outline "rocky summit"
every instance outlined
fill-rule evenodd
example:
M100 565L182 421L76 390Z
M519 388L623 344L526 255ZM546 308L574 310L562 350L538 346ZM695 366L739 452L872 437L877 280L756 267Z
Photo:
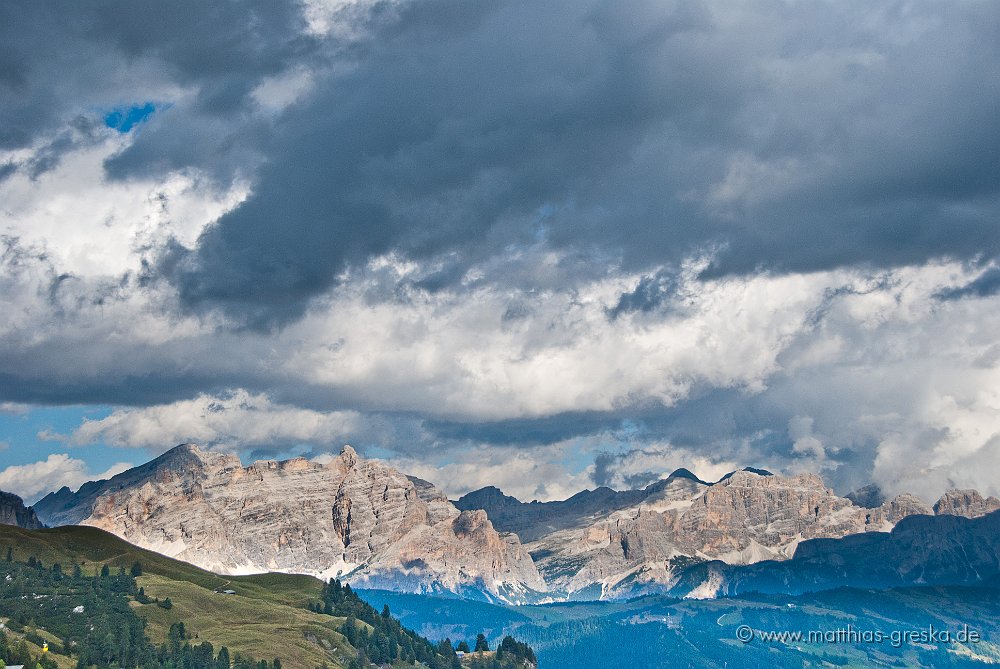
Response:
M674 586L692 566L714 560L735 566L792 558L801 542L873 532L888 532L904 517L919 515L948 514L974 518L986 515L1000 505L996 498L984 498L974 491L951 491L932 509L914 495L904 494L883 502L880 495L867 495L867 499L879 503L872 508L861 506L827 488L818 474L780 476L749 468L728 474L715 484L704 482L682 469L640 491L589 490L563 502L522 503L493 489L470 493L455 502L462 510L482 505L499 529L518 532L534 558L552 596L573 599L616 599L663 591Z
M449 591L468 596L513 602L534 598L546 587L532 560L515 534L497 532L483 510L460 511L429 483L408 477L380 462L361 459L350 446L326 465L303 459L258 461L245 468L235 456L202 450L187 443L174 448L152 462L104 481L87 484L74 494L66 488L41 500L34 509L51 524L84 524L107 530L135 544L225 575L273 571L310 573L324 578L338 576L355 585L413 592Z
M11 493L0 491L0 525L11 525L27 529L39 529L43 527L33 510L24 506L23 501L20 497Z
M721 591L698 575L712 564L736 566L790 560L804 544L815 550L816 541L892 531L903 518L922 516L980 518L1000 508L1000 501L971 490L950 490L932 507L909 493L887 499L874 487L846 497L837 496L817 474L780 475L747 467L710 484L683 468L641 490L587 489L564 501L525 503L490 486L451 502L431 483L406 475L378 461L362 459L350 446L326 464L300 459L259 461L244 467L235 456L203 450L191 444L176 447L155 460L104 481L88 483L75 492L65 488L42 499L35 507L41 521L50 525L83 524L103 528L131 542L220 573L237 574L272 570L340 577L356 586L411 592L448 591L466 597L516 603L571 599L622 599L684 587L695 595Z

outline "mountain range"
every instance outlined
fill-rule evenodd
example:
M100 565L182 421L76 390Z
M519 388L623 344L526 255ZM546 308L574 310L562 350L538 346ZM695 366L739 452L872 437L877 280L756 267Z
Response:
M416 593L453 593L464 597L517 604L569 600L625 599L658 592L706 598L746 589L782 570L821 570L815 556L880 552L889 568L904 563L893 551L915 555L925 561L963 544L961 539L944 546L928 539L920 552L921 528L930 535L945 527L954 536L979 532L979 525L962 525L965 519L985 517L1000 508L1000 501L971 490L949 491L932 507L908 493L885 501L874 489L840 498L815 474L784 476L748 467L710 484L683 468L641 490L588 489L564 501L524 503L490 486L451 501L430 483L402 473L381 462L363 459L349 446L326 465L303 459L258 461L244 468L236 457L183 444L148 463L107 480L88 483L75 492L66 487L41 499L32 509L46 525L88 525L104 529L132 543L225 575L278 571L340 577L355 586ZM982 569L982 578L997 573L998 546L980 543L963 568ZM886 579L894 583L921 582L916 568ZM808 590L809 576L795 581ZM928 571L925 583L937 577Z
M506 601L518 601L546 587L533 562L515 534L496 532L483 510L460 511L430 483L405 475L375 460L362 460L350 446L326 465L299 458L285 461L260 461L243 468L238 458L185 444L172 449L153 461L107 480L86 484L73 494L67 487L42 499L33 508L47 525L81 524L102 528L134 544L224 575L271 571L307 573L324 578L346 576L351 584L419 592L467 591Z

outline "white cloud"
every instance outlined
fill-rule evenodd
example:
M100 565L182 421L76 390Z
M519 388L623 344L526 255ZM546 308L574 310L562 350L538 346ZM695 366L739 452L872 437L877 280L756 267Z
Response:
M448 453L457 461L436 463L427 458L393 458L389 464L406 473L429 481L452 499L456 499L466 493L487 486L494 486L523 501L537 500L542 501L564 499L585 488L594 488L589 469L573 472L568 469L564 459L568 450L562 446L551 446L543 448L530 449L486 447L470 448Z
M195 399L143 408L120 408L100 420L86 420L71 435L72 442L80 444L103 443L121 447L143 447L164 451L178 443L191 442L224 448L257 445L274 445L301 442L331 445L344 443L345 437L359 429L360 417L357 412L323 412L272 403L268 397L239 389L220 396L200 394Z
M247 184L240 183L227 191L220 191L192 170L170 172L156 178L109 181L104 176L103 162L128 145L132 137L104 128L98 141L65 153L55 168L35 177L22 169L0 182L0 200L3 204L0 226L1 234L18 239L21 246L42 251L59 270L79 278L114 276L141 269L140 262L150 248L172 237L183 243L192 244L205 226L242 201L248 193Z
M19 245L0 257L0 362L7 374L41 388L96 387L119 393L137 379L148 379L158 394L189 397L207 384L234 390L136 408L118 408L105 419L85 422L69 436L75 442L161 449L189 440L217 446L311 444L322 450L370 433L382 414L472 423L542 419L575 412L626 412L633 408L678 407L712 389L728 389L773 410L772 424L753 428L778 432L785 444L757 454L738 430L697 447L671 448L648 462L623 463L614 484L623 486L628 476L686 466L705 478L748 463L788 471L817 467L846 483L866 474L891 491L911 489L932 498L954 484L1000 494L993 472L1000 414L1000 296L940 301L940 290L968 284L982 271L957 262L941 262L887 270L875 276L859 269L699 280L700 257L676 272L676 284L660 306L608 318L608 311L642 279L614 268L582 280L567 260L546 248L515 248L474 268L461 287L429 293L411 285L429 268L397 254L375 259L312 304L304 319L273 332L233 331L221 315L191 315L180 310L170 286L121 280L142 265L145 240L173 235L189 244L209 222L247 195L239 188L219 194L190 174L106 184L99 165L122 140L110 137L64 157L62 165L32 181L16 173L0 185L5 204L1 226ZM384 430L377 445L408 458L419 448L444 448L452 461L434 465L456 494L481 483L504 483L524 497L557 496L588 484L588 472L542 453L499 449L510 462L467 461L461 443L421 433L412 442ZM624 446L639 453L667 448L656 434L629 438ZM608 443L594 438L573 446L592 460ZM28 404L4 402L0 413L24 413ZM501 273L519 273L517 282L491 281ZM79 225L68 230L63 221L72 214ZM410 469L425 472L414 457Z
M259 105L271 113L277 113L294 103L309 92L313 86L314 82L313 74L303 66L273 77L266 78L253 90L252 95Z
M23 498L26 504L30 505L49 492L57 490L66 485L74 490L87 481L109 478L132 467L132 463L120 462L113 465L102 473L91 473L83 460L72 458L67 454L50 454L47 459L30 464L10 466L0 472L0 490L12 492Z
M801 330L811 308L823 297L824 282L814 277L790 276L749 280L719 280L699 287L693 280L685 286L687 303L683 314L639 314L610 321L605 310L616 301L629 278L605 279L564 291L517 295L489 286L463 293L412 293L405 302L368 303L362 287L342 289L321 308L290 329L287 338L296 342L283 365L289 374L321 387L345 388L374 404L391 397L398 408L463 419L490 420L544 416L567 411L607 411L638 402L654 401L669 406L685 398L696 385L760 390L778 367L777 356L792 337ZM505 323L501 320L514 298L531 305L532 318Z
M631 489L643 487L656 480L665 478L678 469L685 468L704 481L713 482L751 462L734 459L721 459L717 455L707 454L698 449L680 447L667 443L638 443L624 452L604 453L598 460L601 471L596 474L603 484L616 489Z
M822 461L826 454L823 444L813 433L814 420L807 416L794 416L788 422L788 433L793 442L792 450L797 453L808 456L812 456L816 461Z

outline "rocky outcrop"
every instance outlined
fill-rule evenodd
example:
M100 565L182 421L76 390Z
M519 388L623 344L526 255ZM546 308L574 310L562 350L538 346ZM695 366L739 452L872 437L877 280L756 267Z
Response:
M819 537L837 537L865 531L873 514L880 523L885 513L868 513L826 487L816 474L786 477L748 470L736 472L711 485L690 477L674 476L647 488L639 504L619 510L599 522L562 530L527 544L551 589L575 596L599 593L602 598L627 597L658 590L672 582L680 571L695 562L716 559L739 565L770 559L788 559L801 541Z
M1000 500L995 497L984 498L978 491L970 489L955 489L945 493L934 506L934 512L939 515L952 515L973 518L980 517L1000 509Z
M903 494L887 501L876 487L863 488L849 498L837 496L817 474L786 476L748 467L709 484L683 468L641 490L588 489L562 501L524 503L491 486L450 502L432 483L402 474L383 463L362 459L350 446L326 465L301 459L256 462L245 468L236 457L184 445L110 480L88 483L75 493L64 488L36 504L40 519L51 524L83 523L105 529L137 544L224 574L271 570L313 573L323 578L338 576L357 586L416 592L448 591L462 595L516 603L552 599L609 599L661 592L689 582L700 563L708 570L691 589L710 594L728 574L717 565L741 566L801 557L802 545L813 551L827 539L883 535L914 516L981 517L1000 507L1000 501L969 490L947 492L933 509L916 496Z
M782 476L750 468L728 474L712 485L683 470L640 491L588 490L562 502L524 504L492 487L468 494L456 503L463 509L481 505L500 529L519 532L553 594L576 598L610 598L629 597L670 588L684 570L699 562L720 561L734 566L792 558L803 541L889 531L904 518L938 512L971 517L985 514L998 503L994 498L985 500L973 491L954 491L945 495L934 509L912 494L903 494L887 501L873 485L854 496L861 504L833 493L816 474Z
M465 495L454 503L462 510L484 509L491 520L505 531L514 532L525 542L534 541L553 532L568 528L586 525L601 520L617 510L633 507L644 499L647 493L640 490L616 491L606 487L582 491L563 501L523 503L515 498L505 495L497 487L489 486Z
M24 506L23 501L20 497L11 493L0 491L0 524L5 525L11 525L27 529L40 529L44 527L37 517L33 510Z
M973 519L947 514L938 516L916 515L903 519L888 533L878 532L852 535L835 539L819 539L803 542L792 559L781 561L764 561L749 565L731 565L716 561L699 564L684 571L670 589L670 594L680 597L707 598L738 595L749 592L795 594L846 587L879 589L912 585L972 585L997 582L1000 572L1000 511Z
M877 508L887 501L880 487L875 484L869 484L847 494L846 498L850 500L859 507L872 508Z
M59 491L38 504L52 521L90 525L104 529L136 544L217 572L234 574L267 571L312 573L325 578L339 575L352 584L412 591L445 590L514 602L546 588L535 566L515 535L498 533L483 512L461 512L429 484L421 485L381 462L361 459L350 446L326 465L302 459L256 462L244 468L235 456L205 451L191 444L176 447L153 462L105 481L86 485L76 494Z

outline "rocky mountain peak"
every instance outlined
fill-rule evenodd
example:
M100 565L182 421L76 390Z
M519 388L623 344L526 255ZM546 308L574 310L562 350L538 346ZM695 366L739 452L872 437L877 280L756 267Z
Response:
M896 522L905 517L912 515L930 515L934 512L925 502L916 496L910 493L903 493L890 500L885 502L879 507L887 512L890 522Z
M768 470L751 467L746 467L737 471L727 473L716 482L716 484L724 482L737 475L750 474L763 477L766 476L774 476L774 474Z
M934 506L934 512L939 515L954 515L969 518L976 518L1000 509L1000 500L993 496L985 498L977 491L973 489L954 489L946 492Z
M43 527L33 510L24 506L23 501L20 497L11 493L0 491L0 524L5 525L12 525L26 529L39 529Z
M850 500L860 507L875 509L886 503L887 500L878 484L869 484L847 494L846 498Z
M182 443L168 450L152 462L158 462L162 464L185 463L194 461L203 462L206 453L196 443Z
M670 473L667 479L680 478L688 479L698 483L707 484L707 482L703 481L692 472L685 468L679 468Z
M521 501L511 496L506 495L498 488L494 486L489 486L467 493L458 499L457 506L462 509L496 509L514 507L521 505Z
M137 469L168 469L178 473L195 470L211 470L232 469L238 467L242 468L242 464L236 455L214 451L204 450L195 443L184 443L176 446L167 451L157 458Z
M457 516L453 522L453 529L457 537L462 538L467 538L487 528L492 531L493 527L489 520L485 511L481 510L473 510L469 511L463 511Z
M337 576L354 585L409 591L426 589L479 590L496 599L543 589L546 585L517 537L498 534L484 512L462 513L428 482L410 478L380 461L362 459L349 445L326 466L300 458L256 461L244 469L237 458L184 443L149 463L74 493L51 494L43 506L52 518L101 528L136 544L219 573L235 574L274 571L309 573L324 578Z
M359 457L355 449L350 445L346 444L342 447L339 458L346 468L353 468L359 463Z
M766 471L752 468L747 468L728 474L712 487L744 487L767 488L800 488L830 492L822 478L818 474L806 473L789 476L778 476Z

